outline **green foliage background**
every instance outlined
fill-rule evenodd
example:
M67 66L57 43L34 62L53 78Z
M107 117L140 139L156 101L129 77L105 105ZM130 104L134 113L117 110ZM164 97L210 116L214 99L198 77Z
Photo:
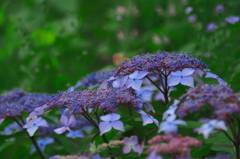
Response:
M1 93L17 88L21 88L28 92L53 93L67 89L74 84L80 79L88 74L110 67L114 67L113 56L118 53L123 53L125 58L130 58L135 55L146 53L152 53L158 50L172 52L187 52L200 59L208 65L212 72L218 75L227 82L235 92L240 92L240 22L233 25L224 23L226 17L233 15L240 16L240 0L234 0L229 1L223 0L216 1L202 0L130 0L132 1L104 0L99 1L93 0L2 0L0 4L0 90ZM15 158L26 155L30 150L31 144L28 140L16 153ZM189 6L193 7L192 14L197 16L196 22L190 23L184 9ZM215 30L211 32L206 32L206 27L209 22L215 22L217 26ZM222 4L225 8L224 13L216 13L215 8L217 4ZM10 154L14 145L5 150L6 154ZM47 150L52 155L59 153L58 151ZM217 81L209 79L210 83ZM18 136L23 136L20 132Z

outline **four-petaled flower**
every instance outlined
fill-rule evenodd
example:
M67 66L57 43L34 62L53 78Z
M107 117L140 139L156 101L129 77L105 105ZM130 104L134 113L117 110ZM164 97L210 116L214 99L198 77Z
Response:
M64 126L56 129L54 129L54 131L55 133L60 134L61 134L66 131L66 130L71 131L70 127L74 127L76 125L76 121L73 115L72 114L69 119L67 116L63 115L62 115L60 121L60 123Z
M126 137L124 139L124 143L123 152L124 154L128 154L131 150L131 149L136 152L140 152L142 150L142 146L141 148L140 144L138 144L138 137L136 136L131 136L130 138Z
M143 126L144 126L148 124L155 123L158 127L159 125L159 124L158 120L157 120L150 115L146 114L144 111L140 110L139 109L138 113L141 114L143 122Z
M172 104L168 109L169 110L166 110L163 114L163 115L162 119L165 120L168 116L175 115L175 112L178 107L177 106L178 102L179 104L179 100L174 100L173 106Z
M139 91L140 91L140 90L142 83L142 78L146 76L148 73L149 72L144 71L140 71L136 70L131 74L129 75L129 79L128 79L126 84L128 88L131 87L136 90Z
M112 114L108 114L100 117L100 119L104 122L100 122L99 126L100 132L100 136L101 136L105 133L109 131L113 128L117 130L124 131L125 131L124 126L122 121L119 121L119 120L121 116L119 114L113 113Z
M212 78L217 79L220 85L228 86L227 85L227 83L218 76L217 75L210 72L207 72L205 78Z
M27 128L27 130L30 136L34 136L33 135L38 128L38 127L42 126L43 127L48 127L48 125L45 119L43 119L40 117L36 119L30 126L29 128L27 125L23 125L25 126L22 128Z
M219 121L215 119L211 120L207 123L203 124L198 130L198 134L203 134L204 138L207 139L209 135L212 131L214 128L218 128L226 131L227 129L227 128L224 121L222 120Z
M119 87L123 87L126 83L128 79L128 75L121 77L115 79L117 80L113 81L112 85L114 85L112 86L116 88Z
M162 122L160 125L158 132L159 133L163 131L164 131L165 135L175 135L177 133L178 129L177 125L186 125L188 124L184 121L179 119L178 120L174 120L176 119L176 115L172 115L168 117L167 116L166 121Z
M180 83L183 85L190 86L190 87L194 87L194 80L192 76L191 76L194 72L195 70L191 68L185 68L181 71L177 70L178 71L173 71L172 70L171 75L168 80L168 86L174 86Z

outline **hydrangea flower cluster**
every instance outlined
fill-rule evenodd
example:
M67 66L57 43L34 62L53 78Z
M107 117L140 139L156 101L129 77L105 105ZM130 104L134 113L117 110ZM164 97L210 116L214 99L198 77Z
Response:
M8 94L4 95L0 95L0 119L2 118L19 116L21 115L23 111L32 112L34 109L39 107L43 105L47 102L52 98L52 95L42 94L34 94L32 93L28 94L22 90L18 89L6 93Z
M202 145L202 142L194 138L188 136L184 137L181 135L172 136L168 136L162 135L164 136L158 135L152 138L153 139L148 140L148 142L151 146L148 148L147 153L150 153L154 151L158 153L167 154L172 154L177 157L185 156L189 156L189 155L191 148Z
M122 104L130 104L137 110L138 110L143 106L144 102L139 98L135 98L135 94L132 90L128 89L116 88L110 88L112 89L92 90L88 90L72 92L62 92L54 96L50 102L46 103L48 107L48 109L51 109L56 106L68 108L71 112L73 114L81 114L83 113L83 109L94 108L98 107L106 111L107 112L116 112L116 107Z
M182 102L176 111L179 117L184 117L191 113L195 112L200 111L202 107L206 106L212 110L213 112L210 117L220 120L226 120L228 116L236 114L240 112L240 106L239 108L240 103L236 94L234 94L233 90L230 88L226 86L220 85L210 85L206 84L204 85L199 85L194 88L189 89L186 94L183 95L180 99Z

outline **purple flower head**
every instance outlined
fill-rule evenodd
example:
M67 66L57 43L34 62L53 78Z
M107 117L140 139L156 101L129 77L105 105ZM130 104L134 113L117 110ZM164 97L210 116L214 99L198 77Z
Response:
M117 106L125 104L129 104L135 108L137 110L139 110L142 106L144 102L141 98L136 98L136 96L135 92L129 89L117 88L108 88L110 89L93 90L89 90L70 92L62 92L56 95L55 96L50 102L46 103L47 104L49 108L48 107L49 110L56 106L59 108L63 107L67 107L73 115L74 114L81 114L83 113L83 109L85 110L90 108L94 108L98 107L105 110L107 112L116 112L116 110Z
M2 118L19 116L21 115L23 111L31 112L36 108L41 106L46 102L48 102L51 98L52 97L51 95L39 94L28 94L26 93L22 90L17 89L7 93L6 95L0 95L0 119Z
M52 138L39 138L41 139L37 140L37 143L41 151L44 152L45 148L48 144L54 143L54 139ZM31 155L35 150L36 152L36 150L35 146L32 146L30 152Z
M224 6L220 4L221 5L217 5L215 9L218 13L222 13L224 10Z
M37 129L41 126L44 127L48 127L48 125L45 119L43 119L40 117L36 119L30 126L31 127L25 127L26 125L23 127L26 128L27 128L27 132L28 132L30 136L34 136L33 135Z
M144 111L140 110L139 109L138 113L141 114L143 122L143 126L144 126L148 124L155 123L158 127L159 125L159 124L158 120L157 120L150 115L146 114Z
M74 138L79 137L80 138L84 138L84 135L81 130L77 130L75 131L71 131L66 134L67 137Z
M108 114L100 117L100 119L104 122L100 122L99 127L101 137L104 133L105 133L109 131L113 128L117 130L124 131L125 131L124 126L122 121L119 121L119 120L121 116L119 114L113 113L112 114Z
M206 72L206 74L205 78L212 78L217 79L220 85L228 86L227 85L227 83L218 76L210 72Z
M180 83L183 85L190 86L190 87L194 87L194 80L192 76L191 76L194 72L195 70L191 68L185 68L181 71L173 71L172 70L171 75L168 80L168 86L174 86Z
M139 143L138 145L138 137L136 136L131 136L130 138L126 137L124 138L124 142L123 153L126 154L127 154L132 150L136 152L138 152L142 150L141 146L140 145Z
M191 113L198 112L200 111L202 107L204 107L210 111L209 118L214 118L219 120L223 120L227 119L229 115L233 115L240 112L239 102L238 97L238 95L233 93L233 90L226 86L222 85L210 85L207 84L203 85L199 85L194 88L190 88L187 92L187 93L180 97L181 104L179 104L176 113L181 118L186 116Z
M225 17L225 21L228 23L233 24L237 23L240 19L240 17L238 16L230 16L226 18Z
M213 22L211 22L207 24L206 30L207 32L211 32L215 30L216 28L216 24Z
M161 71L165 74L165 70L168 75L169 70L170 71L182 70L185 68L198 68L203 69L207 68L206 64L205 64L194 58L190 55L186 54L180 54L176 53L170 54L166 52L158 52L155 54L149 54L139 55L135 56L128 61L120 65L114 75L116 77L121 77L127 75L129 75L129 79L137 79L141 79L148 74L153 74L155 75L156 70ZM146 75L143 76L139 76L141 75L141 71L145 71ZM142 83L135 82L134 84L138 86Z
M194 14L192 14L188 16L188 21L191 22L195 22L197 18L198 17Z
M192 7L188 7L185 9L185 13L188 14L192 12L193 10L193 8Z
M60 121L60 123L64 126L56 129L54 129L54 131L55 133L60 134L61 134L66 131L66 130L71 131L70 127L74 127L76 125L76 121L74 116L72 114L69 119L67 116L63 115L62 114Z

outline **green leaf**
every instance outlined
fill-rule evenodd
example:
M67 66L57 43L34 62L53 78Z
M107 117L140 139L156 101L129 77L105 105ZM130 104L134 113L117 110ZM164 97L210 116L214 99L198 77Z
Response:
M191 149L190 155L192 156L190 157L197 158L201 157L208 153L211 149L212 144L206 144L201 147L199 147Z

